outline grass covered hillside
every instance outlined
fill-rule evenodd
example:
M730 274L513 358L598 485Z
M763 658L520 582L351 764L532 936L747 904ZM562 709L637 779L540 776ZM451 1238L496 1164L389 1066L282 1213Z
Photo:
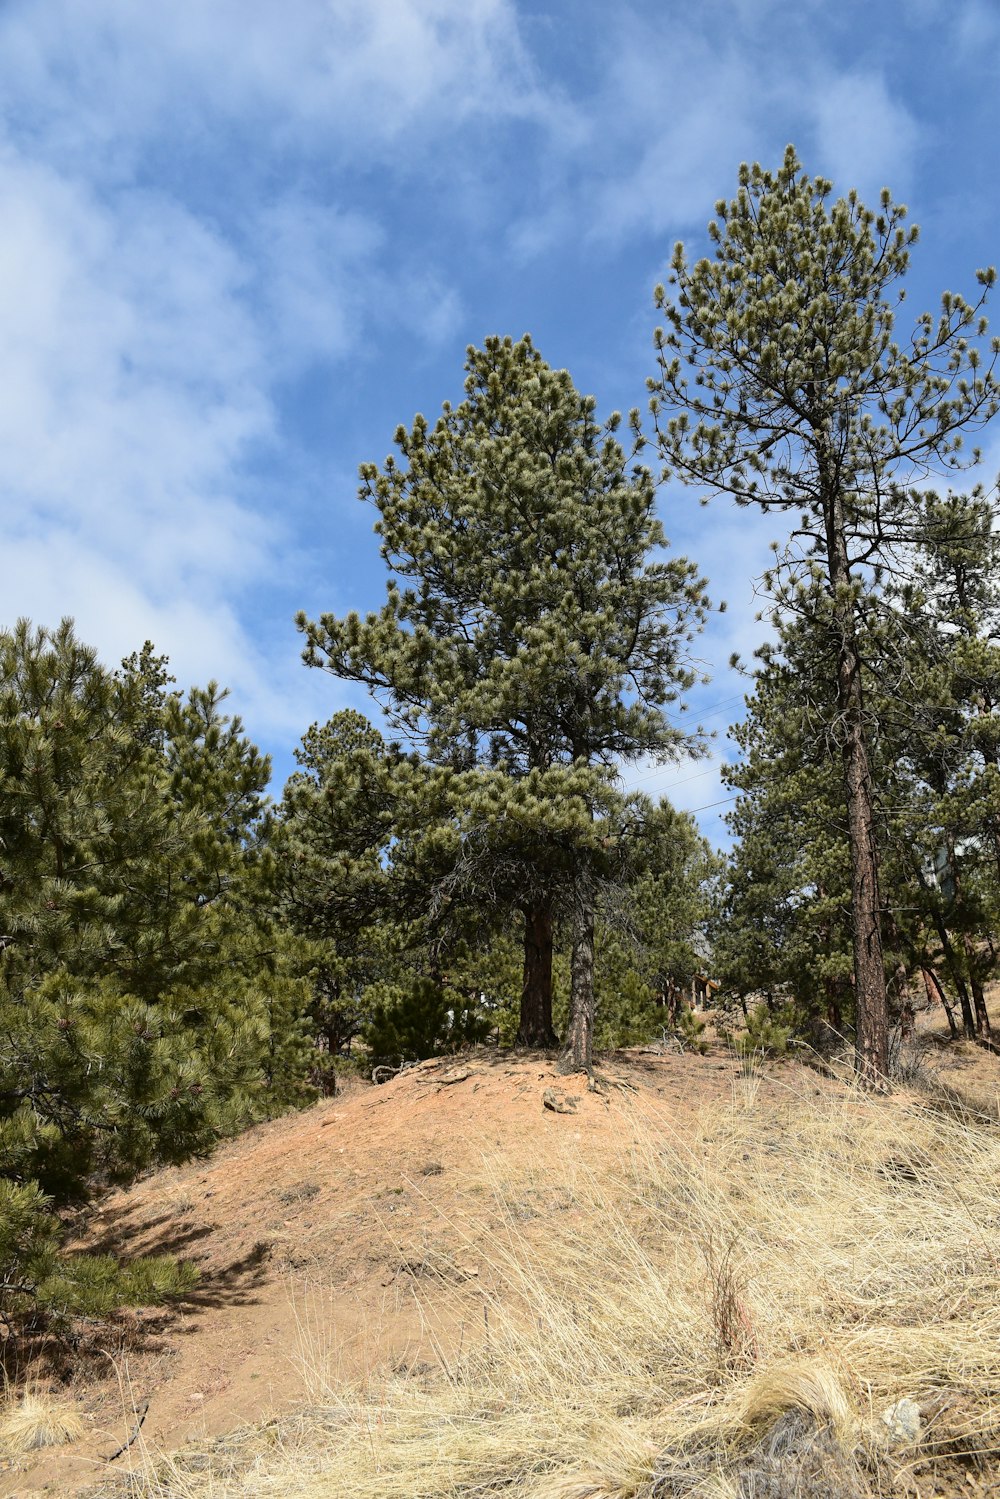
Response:
M205 1164L165 1171L108 1201L87 1242L182 1252L201 1265L199 1288L175 1313L132 1321L112 1354L113 1380L46 1387L49 1406L74 1407L84 1434L41 1457L11 1455L3 1494L69 1493L187 1499L271 1496L342 1499L487 1499L647 1499L993 1493L1000 1440L1000 1141L996 1060L970 1046L928 1043L913 1082L882 1099L798 1061L749 1066L718 1046L702 1056L631 1052L605 1066L601 1092L558 1077L545 1059L488 1055L423 1064L388 1084L258 1128ZM149 1408L136 1440L109 1459Z

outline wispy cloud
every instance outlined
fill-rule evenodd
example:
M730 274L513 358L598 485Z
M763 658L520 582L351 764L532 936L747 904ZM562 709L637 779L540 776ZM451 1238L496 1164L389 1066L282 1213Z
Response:
M61 161L93 170L96 152L108 172L123 171L151 136L169 140L178 165L189 151L212 145L205 132L222 127L269 140L269 154L317 138L341 167L348 152L356 166L370 164L373 155L398 157L432 131L453 130L472 118L544 119L558 104L557 94L540 86L522 40L515 7L506 0L294 0L280 9L267 0L175 0L170 6L136 5L129 0L55 0L41 13L27 0L10 0L3 17L0 74L5 80L5 112L21 139L41 141ZM241 163L241 175L256 181L267 163L248 155Z
M300 0L280 11L261 0L180 1L167 10L110 0L38 8L13 0L0 17L0 376L0 479L10 515L5 534L5 618L24 612L44 622L74 612L84 634L113 659L151 635L184 675L217 675L237 685L245 706L262 714L264 733L288 723L323 680L298 670L291 691L270 674L298 649L281 605L282 646L260 637L268 590L300 546L293 514L262 501L254 466L263 458L292 471L279 399L281 386L319 362L332 366L356 356L371 328L401 330L430 348L451 335L462 310L460 293L426 257L412 261L388 211L359 209L345 194L344 178L424 153L436 133L476 118L540 119L552 105L536 84L507 0L382 0Z
M344 695L325 677L298 668L292 609L366 606L369 519L353 511L356 461L387 449L394 424L460 387L460 344L497 318L584 348L595 298L614 308L677 237L700 234L715 196L731 191L741 157L777 161L789 137L800 145L807 167L872 193L886 181L898 192L920 168L931 124L916 125L913 89L904 97L894 57L847 34L855 21L816 0L714 0L688 7L633 0L612 9L585 0L571 12L498 0L183 0L164 7L125 0L8 0L0 9L0 462L5 509L4 620L22 611L47 622L68 611L111 660L150 637L174 657L179 677L230 681L256 733L287 739ZM703 645L716 679L700 701L726 697L725 659L734 648L748 656L761 637L749 578L763 570L770 524L686 499L667 519L674 546L696 558L730 606ZM590 355L597 391L641 403L651 320L639 309L618 342ZM966 67L989 42L992 12L983 0L913 0L922 37L953 13ZM572 287L567 266L587 262Z
M0 376L6 396L0 407L0 468L7 497L16 497L17 528L30 531L35 517L48 527L56 516L73 530L97 528L107 549L127 554L140 573L153 577L175 564L209 572L218 565L212 543L225 537L238 565L247 565L259 543L259 525L233 530L226 480L249 444L268 437L273 414L261 390L265 351L240 299L246 271L226 244L177 204L142 189L119 196L112 212L86 189L7 152L0 161Z
M815 43L825 21L816 8L773 2L654 11L640 4L619 7L603 38L606 66L580 113L587 122L586 140L561 132L555 120L546 139L550 150L539 201L509 233L513 251L523 257L543 253L566 234L582 234L606 254L636 235L673 235L703 226L715 199L733 189L737 162L756 158L776 166L789 139L798 145L809 170L834 175L839 192L854 186L873 195L888 181L906 190L920 133L915 118L881 72L848 66Z
M286 193L251 216L246 226L247 253L253 258L259 312L267 339L284 366L300 367L314 359L336 362L354 349L371 314L375 280L374 271L385 251L385 232L372 216L318 202L302 193Z
M820 168L831 177L840 192L854 186L865 201L876 202L881 189L888 185L898 199L909 191L920 133L916 120L898 98L893 98L884 76L880 73L852 72L826 77L813 94L811 113Z

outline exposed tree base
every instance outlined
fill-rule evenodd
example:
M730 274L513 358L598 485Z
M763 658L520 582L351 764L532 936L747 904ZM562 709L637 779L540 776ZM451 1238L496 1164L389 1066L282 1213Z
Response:
M590 1081L594 1079L594 1069L592 1060L588 1062L579 1060L570 1053L563 1052L556 1063L556 1070L558 1074L563 1076L578 1075L585 1075L588 1079L588 1087Z
M858 1067L855 1076L858 1087L864 1092L876 1096L888 1097L893 1091L889 1078L885 1075L871 1069Z
M560 1071L585 1074L590 1078L593 1073L593 1044L596 1004L594 990L595 926L593 905L586 879L581 877L574 895L573 932L573 947L571 959L570 1010L564 1054L559 1064Z
M514 1044L518 1049L538 1050L551 1052L558 1049L560 1044L559 1039L554 1030L541 1028L537 1031L526 1031L519 1029Z
M636 1091L631 1085L604 1077L598 1072L592 1061L590 1065L575 1065L572 1058L564 1053L557 1062L556 1067L557 1076L585 1076L587 1080L587 1092L606 1098L610 1096L612 1088L617 1087L629 1092Z

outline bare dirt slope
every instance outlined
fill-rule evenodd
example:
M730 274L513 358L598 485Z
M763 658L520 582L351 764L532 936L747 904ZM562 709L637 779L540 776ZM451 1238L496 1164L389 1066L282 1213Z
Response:
M168 1450L302 1400L307 1375L300 1364L319 1318L341 1346L345 1376L387 1359L414 1362L441 1357L446 1344L464 1335L456 1287L468 1286L469 1324L474 1323L480 1267L476 1251L488 1181L483 1162L500 1156L525 1163L526 1173L562 1143L593 1165L619 1143L620 1125L611 1101L619 1088L638 1089L682 1114L713 1095L728 1096L739 1067L727 1056L625 1054L604 1068L610 1091L588 1093L584 1079L559 1078L550 1059L486 1054L461 1061L429 1061L378 1088L368 1087L254 1129L206 1161L160 1172L101 1202L79 1247L122 1255L172 1253L196 1263L202 1273L198 1290L182 1307L141 1313L125 1324L119 1356L90 1363L76 1393L92 1436L0 1481L0 1494L68 1493L95 1480L134 1425L133 1411L149 1404L141 1435L149 1445ZM437 1280L448 1285L448 1325L430 1328L412 1289ZM571 1209L540 1180L522 1211L546 1222ZM544 1105L547 1090L569 1101L563 1114Z
M323 1344L350 1378L388 1362L404 1368L439 1362L481 1331L490 1257L484 1235L503 1233L503 1212L516 1216L519 1234L557 1235L576 1211L567 1173L548 1170L554 1152L582 1171L606 1171L630 1144L620 1100L640 1098L681 1135L695 1112L745 1086L738 1060L719 1046L705 1056L648 1051L620 1054L603 1067L604 1090L588 1091L585 1080L559 1078L549 1058L489 1054L422 1064L380 1088L367 1087L250 1131L205 1162L160 1172L101 1202L80 1245L124 1255L167 1251L195 1261L202 1273L198 1290L183 1306L137 1315L123 1324L119 1349L95 1354L70 1390L88 1426L84 1439L38 1459L10 1464L0 1481L2 1495L72 1494L129 1465L142 1445L168 1452L308 1400L317 1346ZM974 1095L981 1109L997 1108L997 1060L964 1045L931 1048L937 1074ZM772 1064L753 1085L771 1093L837 1091L842 1085L794 1061ZM126 1440L145 1409L141 1439L109 1467L108 1459ZM435 1286L446 1292L435 1317ZM489 1216L493 1201L504 1205L499 1218Z

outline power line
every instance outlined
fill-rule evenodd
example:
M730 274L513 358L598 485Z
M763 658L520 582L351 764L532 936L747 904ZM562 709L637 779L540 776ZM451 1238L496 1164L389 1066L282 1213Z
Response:
M706 710L695 715L698 720L709 718L737 702L745 702L745 693L739 693L710 705ZM710 767L660 789L666 792L686 784L695 779L714 773L716 767ZM655 779L665 767L657 767L631 779L631 785L638 785ZM671 720L677 722L676 716ZM672 715L665 715L670 719Z
M684 723L690 722L696 718L705 718L713 716L719 711L737 702L745 702L746 694L742 692L710 705L702 711L684 715ZM667 718L676 723L681 721L678 715L664 714Z
M662 788L663 791L668 791L687 784L693 780L717 773L719 766L711 766L706 769L693 774ZM654 779L661 774L668 767L660 767L634 778L632 784L636 784Z
M684 809L693 815L701 811L707 810L730 803L738 799L740 794L737 794L709 804L693 809Z

